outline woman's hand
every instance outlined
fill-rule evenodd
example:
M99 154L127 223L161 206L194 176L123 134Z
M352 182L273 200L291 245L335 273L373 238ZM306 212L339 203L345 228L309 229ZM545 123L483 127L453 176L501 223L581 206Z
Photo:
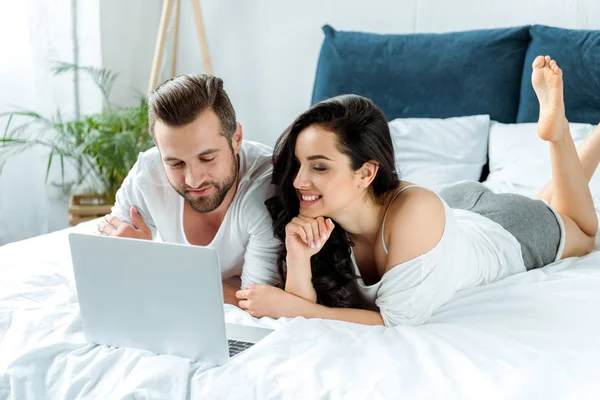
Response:
M311 218L298 215L289 222L286 226L286 238L285 242L288 259L297 260L304 260L308 259L319 252L329 238L335 226L330 218L324 219L323 217Z
M295 296L283 290L273 286L262 284L252 284L243 289L236 292L236 297L239 301L239 307L247 312L254 317L259 318L263 317L280 318L286 316L291 302Z

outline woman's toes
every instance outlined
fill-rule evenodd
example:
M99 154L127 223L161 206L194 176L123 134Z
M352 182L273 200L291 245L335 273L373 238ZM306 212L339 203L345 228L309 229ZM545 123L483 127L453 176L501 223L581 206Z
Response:
M545 59L544 56L537 56L534 61L532 65L533 68L541 68L543 67L545 63Z

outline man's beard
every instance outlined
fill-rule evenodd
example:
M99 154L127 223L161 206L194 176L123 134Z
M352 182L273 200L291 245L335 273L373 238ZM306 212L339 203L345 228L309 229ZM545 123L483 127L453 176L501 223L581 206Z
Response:
M220 181L216 181L206 182L198 188L192 188L197 190L201 190L214 185L215 190L213 196L205 196L199 197L191 195L187 192L191 188L187 186L183 188L174 188L185 200L188 205L197 212L204 213L213 211L221 205L228 192L236 181L238 172L237 157L234 156L234 160L229 176Z

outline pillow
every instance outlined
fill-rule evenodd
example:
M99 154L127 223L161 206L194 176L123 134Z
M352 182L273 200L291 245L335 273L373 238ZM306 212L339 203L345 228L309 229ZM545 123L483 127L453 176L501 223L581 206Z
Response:
M600 120L600 31L562 29L538 25L531 27L530 31L532 39L527 52L523 72L521 88L521 99L518 113L517 122L536 122L539 115L539 104L531 84L532 63L537 55L549 55L556 59L564 74L564 86L566 115L568 120L574 122L597 124Z
M516 122L524 60L530 36L528 27L472 31L437 34L380 34L337 31L327 24L323 28L325 35L318 62L313 92L312 103L341 94L358 94L369 98L382 109L389 121L398 118L438 118L490 114L492 119L504 122Z
M394 145L396 164L402 179L422 185L431 189L437 191L448 185L463 180L479 180L483 166L487 160L487 150L490 119L489 115L480 115L476 116L460 117L444 119L420 119L414 118L393 120L389 123L390 131Z

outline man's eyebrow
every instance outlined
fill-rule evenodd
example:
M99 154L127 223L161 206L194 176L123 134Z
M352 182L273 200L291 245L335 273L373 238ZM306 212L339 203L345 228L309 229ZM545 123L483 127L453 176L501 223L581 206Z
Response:
M196 157L201 157L209 155L220 151L221 150L215 148L213 149L209 149L197 154ZM167 157L163 158L163 161L181 161L181 160L175 157Z
M333 161L333 160L323 155L317 154L318 155L314 155L307 157L307 160L311 161L314 160L323 159L331 161Z
M209 149L202 152L198 154L197 153L197 157L201 157L215 153L220 151L219 149L215 148L211 149Z

